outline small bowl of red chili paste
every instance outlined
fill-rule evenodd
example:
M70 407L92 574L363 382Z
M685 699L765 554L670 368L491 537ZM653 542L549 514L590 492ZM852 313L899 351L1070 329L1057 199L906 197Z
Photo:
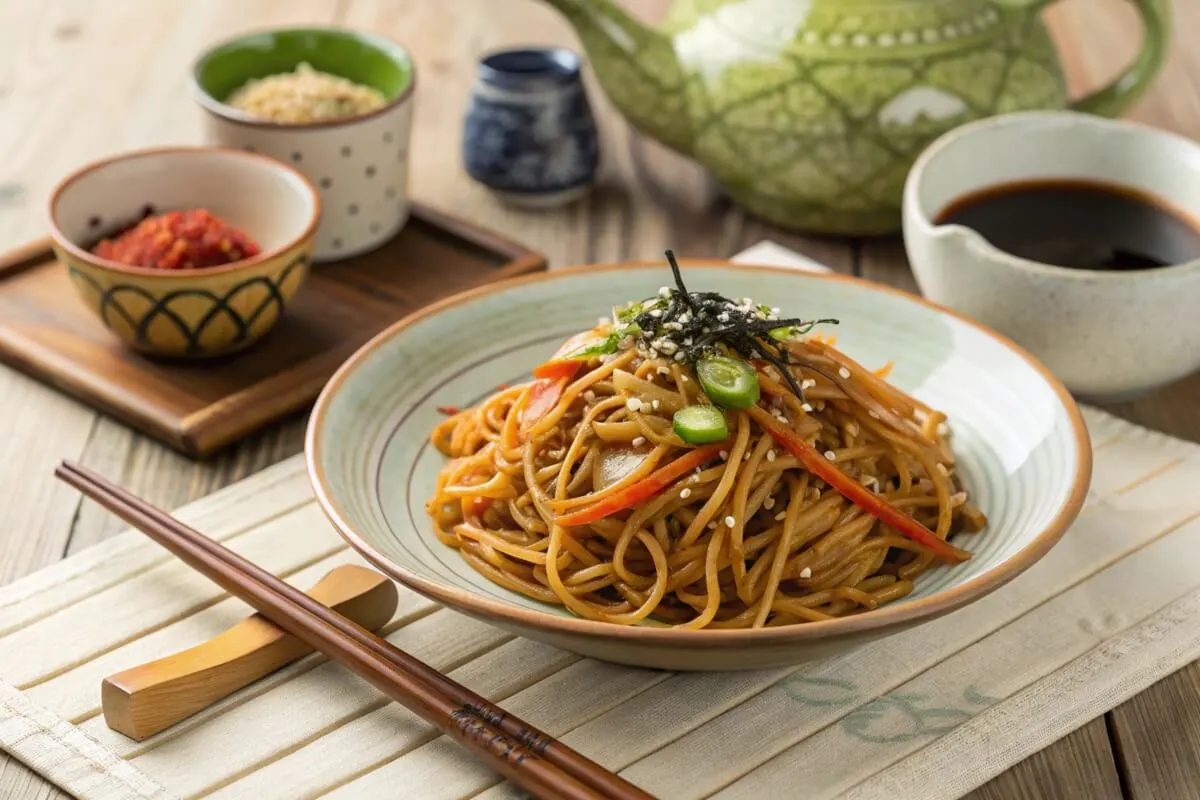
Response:
M148 354L195 359L225 355L250 347L273 327L308 274L321 204L316 189L295 169L271 158L226 148L180 147L130 152L87 165L64 179L52 193L49 209L51 235L56 251L81 299L123 343Z
M206 209L190 209L183 211L170 211L150 216L115 236L102 239L89 250L100 258L128 265L170 270L205 268L230 264L258 255L262 248L246 233Z

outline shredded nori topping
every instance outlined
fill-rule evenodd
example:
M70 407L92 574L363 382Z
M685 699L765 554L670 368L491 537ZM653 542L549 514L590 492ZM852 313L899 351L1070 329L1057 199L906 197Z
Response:
M656 353L660 351L693 369L698 360L716 353L735 354L746 360L760 359L776 366L789 387L803 403L804 393L789 368L794 363L778 339L803 335L819 324L839 324L837 319L806 320L797 318L775 319L770 310L744 299L741 303L714 292L690 292L684 283L679 265L672 251L668 250L666 256L674 277L675 291L665 287L660 297L642 303L632 321L637 327L640 348Z

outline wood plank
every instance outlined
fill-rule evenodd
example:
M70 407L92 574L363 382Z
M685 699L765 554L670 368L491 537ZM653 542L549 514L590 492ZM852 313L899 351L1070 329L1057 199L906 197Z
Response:
M285 422L255 434L208 461L200 462L176 452L106 416L97 420L94 433L81 457L83 463L161 508L174 509L247 477L287 457L302 452L307 411L293 416ZM128 528L126 524L96 504L82 503L72 531L67 554L74 554Z
M963 800L1043 800L1047 798L1088 798L1092 800L1122 800L1121 786L1103 719L1095 719L1050 747L1032 756L966 796Z
M69 796L44 780L23 764L7 756L0 755L0 797L24 800L69 800Z
M1155 800L1160 797L1175 800L1195 800L1200 797L1200 661L1164 679L1109 713L1109 724L1130 800Z

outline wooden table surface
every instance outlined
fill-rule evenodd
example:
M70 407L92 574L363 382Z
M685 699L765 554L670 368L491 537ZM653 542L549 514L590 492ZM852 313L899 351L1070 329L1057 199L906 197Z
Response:
M786 233L749 218L718 196L702 169L633 133L590 84L603 135L604 163L600 187L586 200L566 210L534 214L505 209L467 178L459 159L459 130L476 57L494 47L533 43L578 46L575 36L553 11L532 0L336 0L209 0L183 3L158 0L0 0L0 248L7 249L42 234L46 199L52 184L70 169L111 152L144 146L200 141L200 116L186 91L190 62L208 43L250 28L310 23L347 25L391 34L413 49L419 70L411 181L415 197L506 232L548 255L553 266L659 256L667 246L686 256L728 256L766 237L848 272L908 288L915 288L898 240L823 241ZM8 582L121 531L120 523L50 477L61 458L79 459L164 507L176 507L302 450L303 415L276 426L205 464L188 460L12 370L0 369L0 583ZM971 793L973 800L1027 798L1200 798L1200 669L1200 662L1180 671ZM1114 76L1138 46L1139 29L1130 5L1120 0L1064 0L1048 12L1075 92ZM1177 33L1168 67L1157 85L1130 117L1200 139L1200 51L1185 52L1183 31L1200 29L1200 1L1173 0ZM1143 425L1200 442L1200 380L1200 375L1111 411ZM57 798L66 796L11 759L0 754L0 798ZM639 17L655 19L669 0L623 0Z

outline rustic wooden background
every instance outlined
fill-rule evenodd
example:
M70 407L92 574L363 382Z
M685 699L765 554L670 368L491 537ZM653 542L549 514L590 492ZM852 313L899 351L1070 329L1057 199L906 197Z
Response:
M467 178L459 160L458 133L476 58L487 49L521 43L578 45L574 35L552 10L532 0L209 0L185 3L160 0L0 0L0 248L8 248L43 234L44 206L51 186L68 170L110 152L151 145L199 141L201 117L188 95L186 77L191 61L208 43L247 29L303 23L337 24L384 31L409 45L419 65L418 114L413 146L412 185L416 197L498 229L544 252L555 266L658 256L668 246L687 256L727 256L766 237L848 272L908 288L914 287L899 241L822 241L785 233L751 219L719 198L701 168L633 134L591 84L606 153L600 187L590 198L564 211L536 214L507 210ZM51 479L52 468L62 457L78 459L165 507L179 506L302 450L303 415L248 440L209 463L194 463L30 379L0 366L0 583L7 582L119 532L122 524ZM1200 797L1200 664L1192 664L973 792L972 800L1085 797L1178 800ZM1048 11L1073 88L1079 93L1115 75L1138 47L1139 29L1131 6L1122 0L1063 0ZM1200 29L1200 1L1172 0L1177 34L1168 67L1156 87L1131 114L1133 118L1200 139L1200 50L1186 50L1187 33ZM1200 442L1200 375L1111 411L1141 424ZM66 797L11 759L0 754L0 799ZM621 0L645 20L660 16L670 0Z

